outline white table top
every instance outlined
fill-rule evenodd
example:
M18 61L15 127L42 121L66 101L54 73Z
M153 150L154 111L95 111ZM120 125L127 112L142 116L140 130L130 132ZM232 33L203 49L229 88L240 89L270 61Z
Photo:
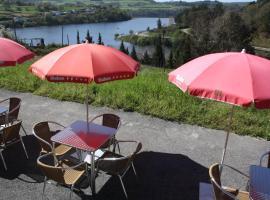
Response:
M9 110L5 107L0 106L0 115L8 111Z
M250 176L250 196L252 200L270 200L270 170L269 168L253 165L251 166L250 167L250 172L249 170Z

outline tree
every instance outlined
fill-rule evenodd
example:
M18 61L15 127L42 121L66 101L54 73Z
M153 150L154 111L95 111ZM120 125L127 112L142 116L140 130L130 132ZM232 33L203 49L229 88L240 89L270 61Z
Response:
M138 60L137 54L136 51L134 44L132 48L131 56L134 60Z
M80 44L80 35L78 29L77 32L77 44Z
M215 43L215 49L218 51L240 51L245 48L248 52L253 53L253 49L250 44L252 38L251 37L251 33L249 29L243 20L238 13L234 12L229 12L224 15L216 20L213 29L212 36Z
M155 51L153 57L153 59L155 66L160 67L164 67L165 65L165 58L163 49L162 45L162 41L161 36L160 34L156 39Z
M160 17L157 21L157 28L160 29L162 28L162 25Z
M169 56L167 66L170 68L174 68L175 66L175 62L173 52L171 49Z
M125 51L126 54L129 55L129 51L128 46Z
M104 43L102 41L101 33L99 33L98 38L98 44L100 45L104 45Z
M90 33L88 29L87 32L85 39L89 42L87 43L93 43L92 36L91 38Z
M124 53L126 53L126 48L125 50L124 42L122 40L120 46L119 50L123 52Z
M145 64L149 65L150 63L151 65L151 59L149 55L147 50L146 50L143 55L142 63Z

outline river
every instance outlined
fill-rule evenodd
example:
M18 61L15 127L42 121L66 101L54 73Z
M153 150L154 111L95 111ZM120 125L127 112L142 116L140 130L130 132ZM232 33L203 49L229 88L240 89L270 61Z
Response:
M149 27L151 29L157 27L157 22L158 18L134 18L127 21L115 22L80 24L63 25L63 40L64 44L68 43L68 37L69 39L69 44L73 44L77 43L77 30L80 34L80 40L84 39L88 29L90 34L93 38L94 42L97 42L98 37L98 33L101 33L102 39L105 45L113 46L114 47L119 48L121 42L114 40L115 34L128 34L131 29L134 33L145 30ZM61 25L57 26L45 26L24 28L20 28L16 29L18 39L44 38L45 44L56 43L62 44L62 26ZM161 18L162 25L166 27L169 23L169 18ZM129 43L125 45L130 46Z

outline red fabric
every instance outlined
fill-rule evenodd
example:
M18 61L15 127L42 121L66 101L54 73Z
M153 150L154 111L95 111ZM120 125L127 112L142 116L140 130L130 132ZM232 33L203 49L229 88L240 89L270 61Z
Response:
M169 80L183 91L195 96L206 98L246 107L254 103L256 107L261 109L266 108L270 108L270 60L265 59L260 57L244 53L229 52L231 53L219 53L206 55L195 59L185 64L173 71L169 73Z
M4 38L0 38L0 66L14 66L18 63L20 64L27 60L28 60L34 57L34 54L23 46L9 39Z
M127 55L113 48L95 44L79 44L75 45L71 45L57 50L45 56L30 66L29 71L41 78L53 82L70 82L89 83L93 81L97 83L102 83L104 82L122 79L129 79L134 77L139 69L139 63L137 62Z

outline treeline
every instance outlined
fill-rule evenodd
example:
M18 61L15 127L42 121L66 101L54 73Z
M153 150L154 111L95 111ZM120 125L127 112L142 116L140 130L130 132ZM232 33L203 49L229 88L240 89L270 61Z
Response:
M21 1L12 1L4 0L2 3L4 10L9 12L11 14L0 15L0 23L6 27L14 28L14 26L19 27L44 26L70 24L86 23L107 22L122 21L131 19L131 16L125 11L115 7L107 6L98 6L83 4L84 3L58 5L47 2L31 3L25 3ZM66 5L71 9L67 10ZM25 13L29 13L26 17ZM13 15L15 11L16 15Z
M28 20L21 23L17 21L17 25L25 27L33 26L37 26L48 25L46 26L54 25L75 24L87 23L108 22L123 21L131 19L130 15L127 14L127 13L116 8L111 8L103 7L105 8L100 8L91 13L87 14L88 13L68 13L64 15L62 15L54 16L53 14L49 13L44 14L44 16L35 16L28 19Z
M162 36L167 34L168 28L164 27L159 27L156 31L161 39L157 39L154 44L156 51L152 56L152 63L160 67L176 67L192 59L209 53L233 51L240 52L243 48L249 53L254 54L255 50L252 46L252 41L258 34L262 34L266 37L270 37L270 1L258 0L257 3L251 3L244 8L232 9L226 9L222 3L217 2L210 5L204 4L187 9L180 13L175 18L176 24L176 28L173 33L170 33L171 49L170 54L166 62L164 59L164 52L162 49L165 45L165 41Z

